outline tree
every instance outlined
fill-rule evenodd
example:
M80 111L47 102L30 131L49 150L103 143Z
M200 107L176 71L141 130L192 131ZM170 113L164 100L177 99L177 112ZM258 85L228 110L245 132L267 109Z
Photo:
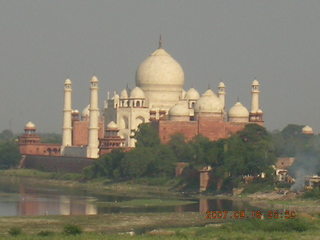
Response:
M262 173L268 171L272 164L274 164L275 160L274 148L271 136L266 130L266 129L258 125L254 124L249 124L244 129L234 136L228 139L227 143L228 145L228 149L226 153L225 160L228 169L233 176L246 175L257 175Z
M143 177L148 175L152 175L153 172L154 174L154 168L153 164L155 161L155 153L152 148L139 146L141 147L137 148L136 148L126 153L122 161L121 162L121 166L120 166L123 173L123 177L130 178L136 178Z
M19 151L19 149L17 143L13 141L7 141L0 143L0 169L6 169L17 166L21 158Z
M136 148L143 147L154 147L159 145L160 144L160 140L159 135L156 129L153 125L152 123L141 123L136 131L134 137L137 141L136 144Z
M177 161L180 162L191 162L194 154L193 155L193 151L192 146L185 141L185 138L183 134L176 134L172 136L170 141L168 145L170 145L169 146L173 152Z
M14 135L12 131L7 129L5 130L3 130L0 134L0 139L1 141L5 141L12 140L14 137Z

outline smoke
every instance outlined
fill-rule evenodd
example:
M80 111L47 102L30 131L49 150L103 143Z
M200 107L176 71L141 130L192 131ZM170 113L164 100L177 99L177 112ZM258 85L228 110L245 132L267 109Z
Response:
M289 170L289 174L295 178L295 183L291 186L290 190L295 191L300 191L304 189L305 181L305 177L314 175L318 173L320 169L320 160L318 154L309 152L307 152L303 153L297 154L296 159L292 166L287 170Z

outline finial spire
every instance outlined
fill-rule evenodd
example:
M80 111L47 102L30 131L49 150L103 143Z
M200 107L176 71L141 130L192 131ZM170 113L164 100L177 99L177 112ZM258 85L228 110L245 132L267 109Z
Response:
M162 48L162 35L160 33L159 42L159 49Z
M237 96L237 102L239 102L239 96Z

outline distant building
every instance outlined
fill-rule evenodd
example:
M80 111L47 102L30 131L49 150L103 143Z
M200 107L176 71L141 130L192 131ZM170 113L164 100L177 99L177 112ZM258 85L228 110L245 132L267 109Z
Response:
M302 133L308 135L313 135L314 134L313 130L310 126L306 125L306 126L302 128Z
M283 182L287 182L291 183L295 181L294 180L288 173L288 168L291 167L295 160L295 158L293 157L281 157L277 158L277 161L275 165L275 169L276 173L277 181Z
M25 126L24 130L24 134L19 137L19 149L21 154L24 155L34 155L55 156L59 156L60 154L60 150L61 144L43 143L42 144L40 136L36 134L36 126L33 122L28 122Z
M263 112L260 107L260 83L256 80L252 81L251 90L252 100L250 113L238 100L227 112L226 107L226 86L221 81L218 85L218 95L211 89L206 90L201 96L196 89L191 88L187 91L184 90L184 72L181 66L162 46L161 40L157 49L141 63L136 72L135 86L132 90L127 87L121 91L119 96L115 91L111 99L108 94L103 111L99 110L98 95L98 80L94 75L90 82L90 104L81 112L72 108L72 83L70 79L66 80L64 86L63 132L62 145L55 147L57 155L68 156L79 156L95 159L115 148L131 148L135 146L134 132L141 123L154 122L159 132L160 138L163 143L167 143L173 134L182 133L188 141L198 134L208 137L211 141L226 138L243 129L246 124L251 123L263 124ZM27 154L33 154L35 150L24 151L34 142L23 142L23 135L20 149ZM39 145L37 154L46 153Z

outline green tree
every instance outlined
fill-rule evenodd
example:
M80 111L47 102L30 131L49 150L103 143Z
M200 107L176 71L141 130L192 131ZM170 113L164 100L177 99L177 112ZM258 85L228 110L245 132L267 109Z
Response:
M257 175L263 172L269 171L269 169L275 161L274 146L270 135L265 128L255 124L248 124L245 129L241 131L237 134L228 139L227 144L227 149L225 159L225 161L227 168L233 176L246 175Z
M14 137L14 135L12 131L7 129L5 130L3 130L0 134L0 139L1 141L5 141L12 140Z
M6 141L1 143L0 144L0 169L6 169L17 166L20 160L21 156L19 152L18 144L16 142L12 141Z
M61 134L51 133L40 133L39 135L41 138L41 142L46 143L55 143L59 144L62 143L62 136Z
M156 158L155 153L152 148L139 146L141 147L137 148L136 148L126 153L121 163L121 167L123 174L124 177L129 178L137 178L145 176L150 175L152 174L154 170L154 166L152 165L155 161Z
M187 143L185 140L185 139L184 135L180 134L176 134L172 136L170 141L169 144L168 144L172 151L175 156L176 160L180 162L191 162L193 158L194 155L193 150L191 144Z
M158 176L163 176L172 177L174 176L176 161L177 163L177 159L174 153L171 148L167 145L161 144L155 150L155 161L152 165L152 169L153 175Z
M152 123L141 123L136 131L134 137L137 141L136 144L136 148L143 147L155 147L159 145L160 144L160 140L159 135L155 127Z

